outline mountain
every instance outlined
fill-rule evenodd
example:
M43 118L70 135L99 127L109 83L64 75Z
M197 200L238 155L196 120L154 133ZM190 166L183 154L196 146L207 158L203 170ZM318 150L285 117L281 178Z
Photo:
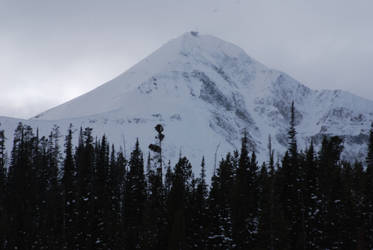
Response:
M295 101L298 145L303 149L313 137L315 144L320 144L323 135L339 135L345 137L345 149L343 157L350 160L363 158L365 154L368 130L373 119L373 101L362 98L340 90L312 90L286 74L269 68L247 55L241 48L212 36L190 32L170 41L127 71L112 80L89 92L70 101L42 113L31 119L24 122L40 129L40 134L48 134L53 124L57 124L63 134L71 122L77 130L81 126L88 126L93 128L96 135L101 136L104 132L112 142L128 151L133 147L136 138L139 137L143 150L147 151L147 146L154 141L154 126L160 122L165 128L165 156L174 162L182 154L189 157L197 171L203 155L207 158L207 163L211 168L227 152L240 147L240 139L244 129L248 132L251 150L257 151L259 161L266 161L268 153L267 144L271 135L273 147L279 156L283 154L287 146L287 134L291 101ZM9 130L8 135L10 139L18 120L10 118L0 118L0 122Z

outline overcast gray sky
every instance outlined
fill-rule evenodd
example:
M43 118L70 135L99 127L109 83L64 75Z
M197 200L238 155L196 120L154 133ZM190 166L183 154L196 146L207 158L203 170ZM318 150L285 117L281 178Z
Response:
M371 77L373 66L373 1L369 0L200 0L40 0L0 0L0 115L28 118L54 106L62 103L96 87L123 72L169 40L191 30L213 35L234 43L243 48L249 55L270 67L284 71L311 88L318 89L342 89L373 100L373 81Z

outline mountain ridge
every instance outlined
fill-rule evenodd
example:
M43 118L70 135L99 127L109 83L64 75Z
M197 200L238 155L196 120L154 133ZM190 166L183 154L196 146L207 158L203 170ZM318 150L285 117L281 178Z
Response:
M304 148L313 138L318 145L321 135L339 135L345 137L345 148L344 157L351 160L363 158L370 123L373 119L373 101L339 90L312 90L285 73L269 68L247 55L245 51L235 45L212 36L198 34L192 31L172 40L117 77L93 90L63 104L48 110L27 121L34 127L43 127L42 132L56 123L61 127L61 132L65 132L69 123L73 123L75 127L92 126L98 137L105 132L114 144L123 146L125 139L131 146L137 136L141 138L144 150L154 139L154 126L158 123L164 124L166 137L165 144L166 158L175 159L182 153L191 158L194 165L198 165L204 154L211 165L215 160L216 150L219 158L227 152L239 148L242 131L247 130L250 141L250 149L257 152L259 161L266 161L268 136L272 137L273 146L279 157L286 150L290 108L291 101L295 102L299 146Z

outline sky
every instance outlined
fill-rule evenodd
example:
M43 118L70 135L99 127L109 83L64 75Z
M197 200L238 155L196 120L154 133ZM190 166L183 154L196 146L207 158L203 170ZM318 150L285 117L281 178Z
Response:
M168 41L188 31L194 30L204 34L210 34L240 46L252 57L270 67L287 73L312 89L342 89L366 98L373 100L373 81L371 77L373 66L373 1L369 0L191 0L34 0L0 0L0 116L8 116L22 118L29 118L80 95L110 80L125 71Z

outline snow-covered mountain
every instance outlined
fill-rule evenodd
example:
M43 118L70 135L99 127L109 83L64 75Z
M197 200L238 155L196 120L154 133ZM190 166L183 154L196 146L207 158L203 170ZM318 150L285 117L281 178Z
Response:
M190 158L196 170L203 155L207 158L209 167L213 167L216 155L218 160L227 152L239 147L242 132L245 128L249 135L252 150L257 151L260 161L266 160L268 137L271 136L274 149L280 155L286 150L290 103L295 101L298 141L299 147L306 147L312 136L318 144L324 134L345 136L345 146L344 157L351 159L364 157L370 123L373 119L373 101L362 98L340 90L313 90L303 85L285 73L269 68L247 55L243 50L233 44L208 35L200 35L195 32L190 32L172 40L128 70L114 79L89 92L66 103L46 111L29 120L23 122L39 128L41 134L48 134L53 124L58 124L64 133L71 122L76 129L82 126L92 127L96 135L106 134L111 142L119 146L132 147L137 136L145 152L155 136L154 126L160 122L165 128L165 156L174 162L180 153ZM3 117L0 121L7 130L7 135L10 140L14 129L19 120Z

